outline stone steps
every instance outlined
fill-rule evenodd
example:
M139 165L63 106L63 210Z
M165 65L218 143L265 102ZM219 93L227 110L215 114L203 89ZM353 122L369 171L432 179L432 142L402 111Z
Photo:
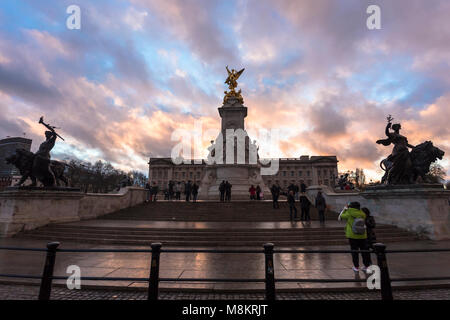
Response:
M106 216L102 219L127 220L132 220L143 221L147 220L164 221L197 221L226 222L241 221L245 222L272 221L289 221L289 209L286 202L280 202L280 209L273 209L271 201L244 201L227 203L213 202L197 202L197 203L178 201L159 201L154 203L145 204L122 210ZM336 212L327 212L325 216L327 220L336 220L338 215ZM315 208L311 207L310 214L312 220L318 220L318 214ZM300 217L300 206L297 202L298 217Z
M343 224L336 223L337 213L327 212L328 225L320 225L316 220L309 224L298 222L294 225L289 224L289 215L287 203L280 202L280 210L272 209L272 203L268 201L241 201L228 203L212 202L199 202L195 203L160 201L155 203L143 204L107 215L90 223L82 223L54 224L31 231L20 233L20 237L50 241L70 241L112 245L148 246L151 242L161 242L165 246L197 247L228 246L252 246L260 247L263 243L272 242L278 246L303 246L344 245L349 242L345 237ZM378 225L376 231L378 241L384 242L409 241L415 239L412 234L392 226ZM314 220L318 218L316 210L312 208L310 217Z
M286 246L290 246L300 247L304 246L339 245L344 245L348 244L348 240L344 238L340 239L320 239L298 240L279 240L268 237L263 239L253 240L228 240L224 241L216 240L190 240L186 239L182 240L163 240L159 238L150 238L143 240L112 239L106 238L102 238L100 239L87 237L79 238L75 238L71 236L51 236L34 234L36 235L30 235L26 238L29 238L50 241L75 241L99 244L112 245L148 246L150 243L157 242L161 242L165 247L169 246L198 247L215 247L238 246L259 247L268 242L271 242L280 247ZM411 241L412 237L398 237L396 238L380 239L380 241L387 243L401 241Z
M54 225L23 233L21 237L51 241L76 241L106 244L147 245L152 242L161 242L167 246L258 246L267 242L272 242L279 246L333 245L342 245L348 242L344 235L342 228L309 228L287 229L243 229L238 231L223 229L186 229L164 228L147 228L143 230L130 228L96 227L73 227L61 225ZM406 241L415 239L412 235L395 227L385 226L380 226L377 233L378 240L383 242Z

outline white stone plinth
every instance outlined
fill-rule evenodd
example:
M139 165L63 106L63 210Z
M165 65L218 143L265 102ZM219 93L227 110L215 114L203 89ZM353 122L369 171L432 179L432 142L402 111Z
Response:
M266 199L270 197L270 190L265 185L260 173L260 168L256 165L235 164L233 165L218 165L208 166L199 193L199 199L206 200L219 200L220 198L219 186L222 181L227 181L232 185L231 198L233 200L249 200L249 189L251 185L260 186Z

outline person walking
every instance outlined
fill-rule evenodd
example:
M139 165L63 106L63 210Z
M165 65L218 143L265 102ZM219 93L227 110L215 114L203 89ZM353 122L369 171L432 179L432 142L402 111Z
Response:
M219 187L220 197L220 201L223 202L225 201L225 191L226 187L224 179L220 184Z
M304 193L300 197L301 213L301 221L310 221L310 214L309 214L311 202L309 200Z
M196 202L197 200L199 186L194 182L193 186L192 187L193 202Z
M231 200L231 192L232 186L227 180L225 183L225 201L230 202Z
M255 200L256 198L256 190L254 186L252 184L250 188L249 187L250 200Z
M326 201L321 191L319 191L316 197L315 204L315 208L317 209L319 217L319 221L323 224L325 221L325 220Z
M258 185L257 184L256 191L256 198L257 200L261 200L261 193L262 191L260 186Z
M352 202L343 209L338 218L338 220L346 220L345 233L346 236L349 240L350 248L355 251L362 250L368 250L367 237L367 232L365 224L366 215L360 208L360 202ZM364 266L361 270L365 272L370 265L372 265L371 257L369 252L361 252L362 257ZM352 252L352 257L353 265L352 270L355 272L359 272L359 256L358 252Z
M372 216L368 208L365 207L360 210L366 214L365 225L366 223L367 239L367 243L368 247L373 249L373 246L376 242L376 235L374 230L376 226L375 218Z
M287 201L289 206L290 220L291 221L293 221L297 219L297 210L295 206L295 199L294 190L290 190L287 197ZM294 212L294 216L293 214Z
M273 208L275 209L279 209L279 205L278 200L280 193L280 187L274 184L273 184L271 188L272 197L273 201Z

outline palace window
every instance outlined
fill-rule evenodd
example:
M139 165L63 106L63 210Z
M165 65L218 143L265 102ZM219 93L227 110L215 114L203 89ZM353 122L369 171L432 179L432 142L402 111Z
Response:
M302 176L302 171L299 171L299 176Z

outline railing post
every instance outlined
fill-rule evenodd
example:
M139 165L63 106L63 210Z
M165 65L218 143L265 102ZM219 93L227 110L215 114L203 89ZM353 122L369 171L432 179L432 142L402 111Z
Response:
M56 250L60 244L59 242L51 242L47 244L47 251L45 263L41 280L39 295L39 300L50 300L52 284L54 268L56 256Z
M386 250L386 245L379 243L374 244L374 248L377 258L378 267L380 268L381 278L381 292L382 300L393 300L393 297L390 277L387 262L385 250Z
M272 243L266 243L265 245L264 243L265 263L265 282L266 296L266 300L270 301L274 301L275 299L275 286L274 267L273 258L274 244Z
M152 243L151 246L152 250L150 270L150 274L148 292L148 300L158 300L159 282L159 278L160 256L161 248L162 244L160 243Z

